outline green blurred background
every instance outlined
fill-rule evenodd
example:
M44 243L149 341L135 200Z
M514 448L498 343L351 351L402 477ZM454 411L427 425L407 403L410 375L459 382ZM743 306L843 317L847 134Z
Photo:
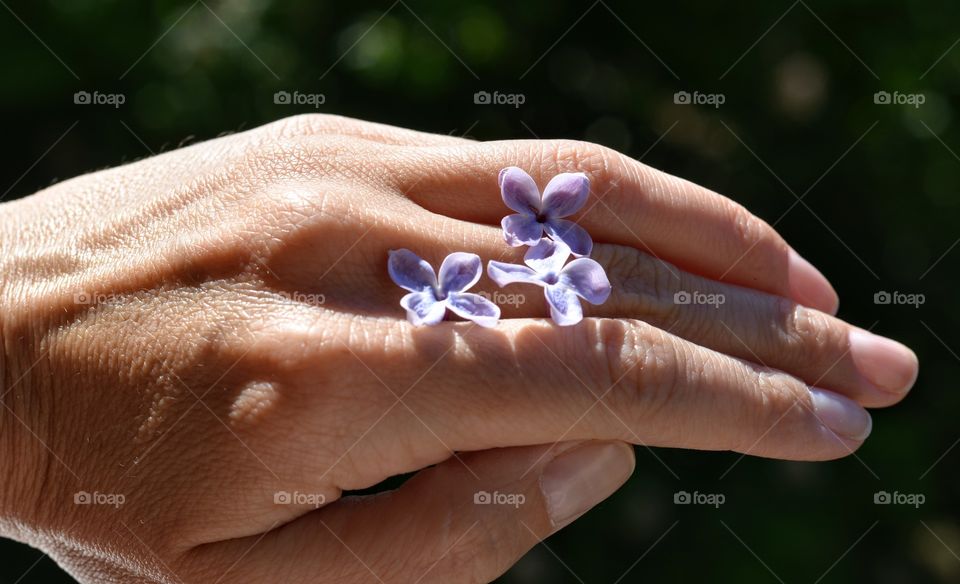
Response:
M814 0L737 3L693 2L405 0L401 2L274 0L170 1L3 0L0 10L0 46L3 56L4 163L0 166L0 190L7 199L24 196L52 182L302 112L327 112L479 139L563 137L596 141L727 194L770 222L831 278L841 296L841 317L908 343L921 356L921 376L913 394L897 408L875 412L875 433L855 457L830 463L806 464L744 458L734 454L638 449L637 473L618 494L580 521L531 551L502 581L521 582L960 582L960 447L960 395L955 382L960 366L960 303L957 299L960 225L960 126L954 118L960 87L960 4L931 1ZM48 558L17 544L1 542L0 583L70 582ZM724 495L720 507L674 504L678 491ZM879 491L924 495L921 506L874 504ZM882 291L924 295L922 305L876 304L875 295ZM523 95L523 105L475 103L480 91ZM81 91L122 95L123 105L74 103ZM323 103L276 104L280 91L296 96L323 94ZM724 103L676 104L683 90L698 100Z

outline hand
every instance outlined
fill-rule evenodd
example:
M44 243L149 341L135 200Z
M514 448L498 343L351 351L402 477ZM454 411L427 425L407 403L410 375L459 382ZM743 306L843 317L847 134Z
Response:
M901 400L917 374L916 358L907 348L830 317L838 301L828 282L763 222L725 198L598 146L572 141L472 142L328 116L307 115L64 182L23 200L0 206L3 408L0 415L0 531L44 549L83 582L245 582L490 581L533 546L621 486L634 467L631 444L737 451L762 456L815 461L843 456L858 448L871 429L865 406L886 406ZM606 268L613 287L612 298L575 327L553 327L539 291L519 288L526 302L502 307L504 319L493 330L458 321L420 329L407 324L386 267L388 249L410 248L436 267L450 251L473 251L485 260L520 261L523 249L506 247L498 224L506 213L495 181L500 167L522 166L542 185L559 172L583 171L591 178L592 196L578 218L597 243L592 257ZM338 497L431 465L395 491L372 497ZM724 302L677 304L675 294L697 292ZM474 291L498 292L486 277ZM489 505L482 492L500 493Z

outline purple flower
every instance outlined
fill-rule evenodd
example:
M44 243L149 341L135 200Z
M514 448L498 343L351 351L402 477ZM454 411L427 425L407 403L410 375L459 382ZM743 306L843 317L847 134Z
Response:
M477 283L481 275L482 267L480 258L475 254L458 252L448 255L442 263L439 273L439 283L432 266L408 249L389 250L388 271L393 281L399 286L411 292L401 299L400 304L407 312L408 321L417 326L439 324L448 308L456 314L485 327L494 327L500 316L500 308L480 295L464 292Z
M544 239L537 245L529 249L524 258L526 266L493 261L488 262L488 274L500 287L513 283L527 283L542 286L551 310L551 316L558 325L564 326L576 324L584 317L578 296L596 306L606 301L611 291L610 283L601 265L590 258L578 258L564 266L571 252L563 243Z
M589 194L589 180L584 173L565 173L554 176L544 190L542 198L534 180L524 171L516 166L501 169L498 180L505 205L518 213L506 216L501 222L505 239L510 246L535 245L541 240L544 231L552 240L563 241L575 256L588 256L592 248L592 241L587 231L575 223L562 218L577 212L584 204Z

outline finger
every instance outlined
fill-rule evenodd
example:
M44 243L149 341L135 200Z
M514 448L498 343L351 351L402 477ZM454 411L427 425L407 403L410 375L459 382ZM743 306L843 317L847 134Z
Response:
M462 342L469 347L439 360L419 383L411 375L407 402L436 432L451 425L445 413L454 416L460 428L449 428L453 437L489 436L491 429L516 426L508 444L536 443L558 438L569 430L575 438L601 437L659 446L748 452L755 455L792 459L822 459L848 455L867 437L871 418L860 406L845 397L809 387L795 377L703 348L640 321L589 319L575 327L558 327L540 320L511 319L489 333L472 329ZM410 331L409 348L402 353L407 362L430 366L448 333L440 329ZM377 349L358 343L350 349L364 364L376 363ZM487 447L485 443L462 444L448 443L454 451ZM461 400L449 414L434 399ZM459 392L449 387L452 383L464 386ZM490 446L503 446L495 436Z
M533 546L582 515L621 486L634 470L633 448L619 442L584 442L482 451L465 456L461 462L450 460L419 473L397 490L369 497L348 497L266 534L208 546L198 551L193 559L215 572L226 571L233 582L349 582L486 583L500 576Z
M801 304L835 314L838 298L825 277L791 248L769 225L731 200L692 183L651 168L611 150L593 144L568 141L506 141L427 149L402 158L408 167L400 186L409 196L431 211L465 220L495 225L510 212L501 199L497 179L500 168L519 165L530 173L541 189L552 176L565 172L585 172L591 180L591 194L582 210L573 217L599 242L625 244L648 252L694 273L792 298Z
M264 361L250 366L274 370L278 396L259 424L299 428L295 435L244 438L268 463L289 466L289 452L302 451L307 444L323 444L322 450L297 461L295 472L305 480L325 480L341 490L363 489L385 478L443 460L454 452L582 439L621 440L652 446L732 451L791 460L825 460L850 455L870 433L870 415L849 398L809 386L795 377L703 348L647 324L633 320L586 319L575 327L557 327L543 320L510 319L484 330L468 322L416 328L400 318L356 317L335 330L286 309L253 334L258 338L251 352ZM351 404L350 415L333 416L346 403Z

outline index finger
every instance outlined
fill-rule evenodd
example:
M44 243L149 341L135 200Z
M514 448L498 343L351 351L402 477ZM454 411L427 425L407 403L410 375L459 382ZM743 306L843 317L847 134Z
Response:
M530 174L541 190L552 177L563 172L585 172L590 179L591 194L581 210L570 218L586 229L596 241L632 246L691 272L715 279L791 298L801 304L835 314L839 298L825 277L786 243L772 227L734 201L688 181L657 170L610 149L590 143L564 140L516 140L422 148L414 156L404 155L400 163L409 163L410 169L401 180L400 189L428 210L463 220L498 225L504 216L513 213L502 202L496 176L502 167L519 166Z

